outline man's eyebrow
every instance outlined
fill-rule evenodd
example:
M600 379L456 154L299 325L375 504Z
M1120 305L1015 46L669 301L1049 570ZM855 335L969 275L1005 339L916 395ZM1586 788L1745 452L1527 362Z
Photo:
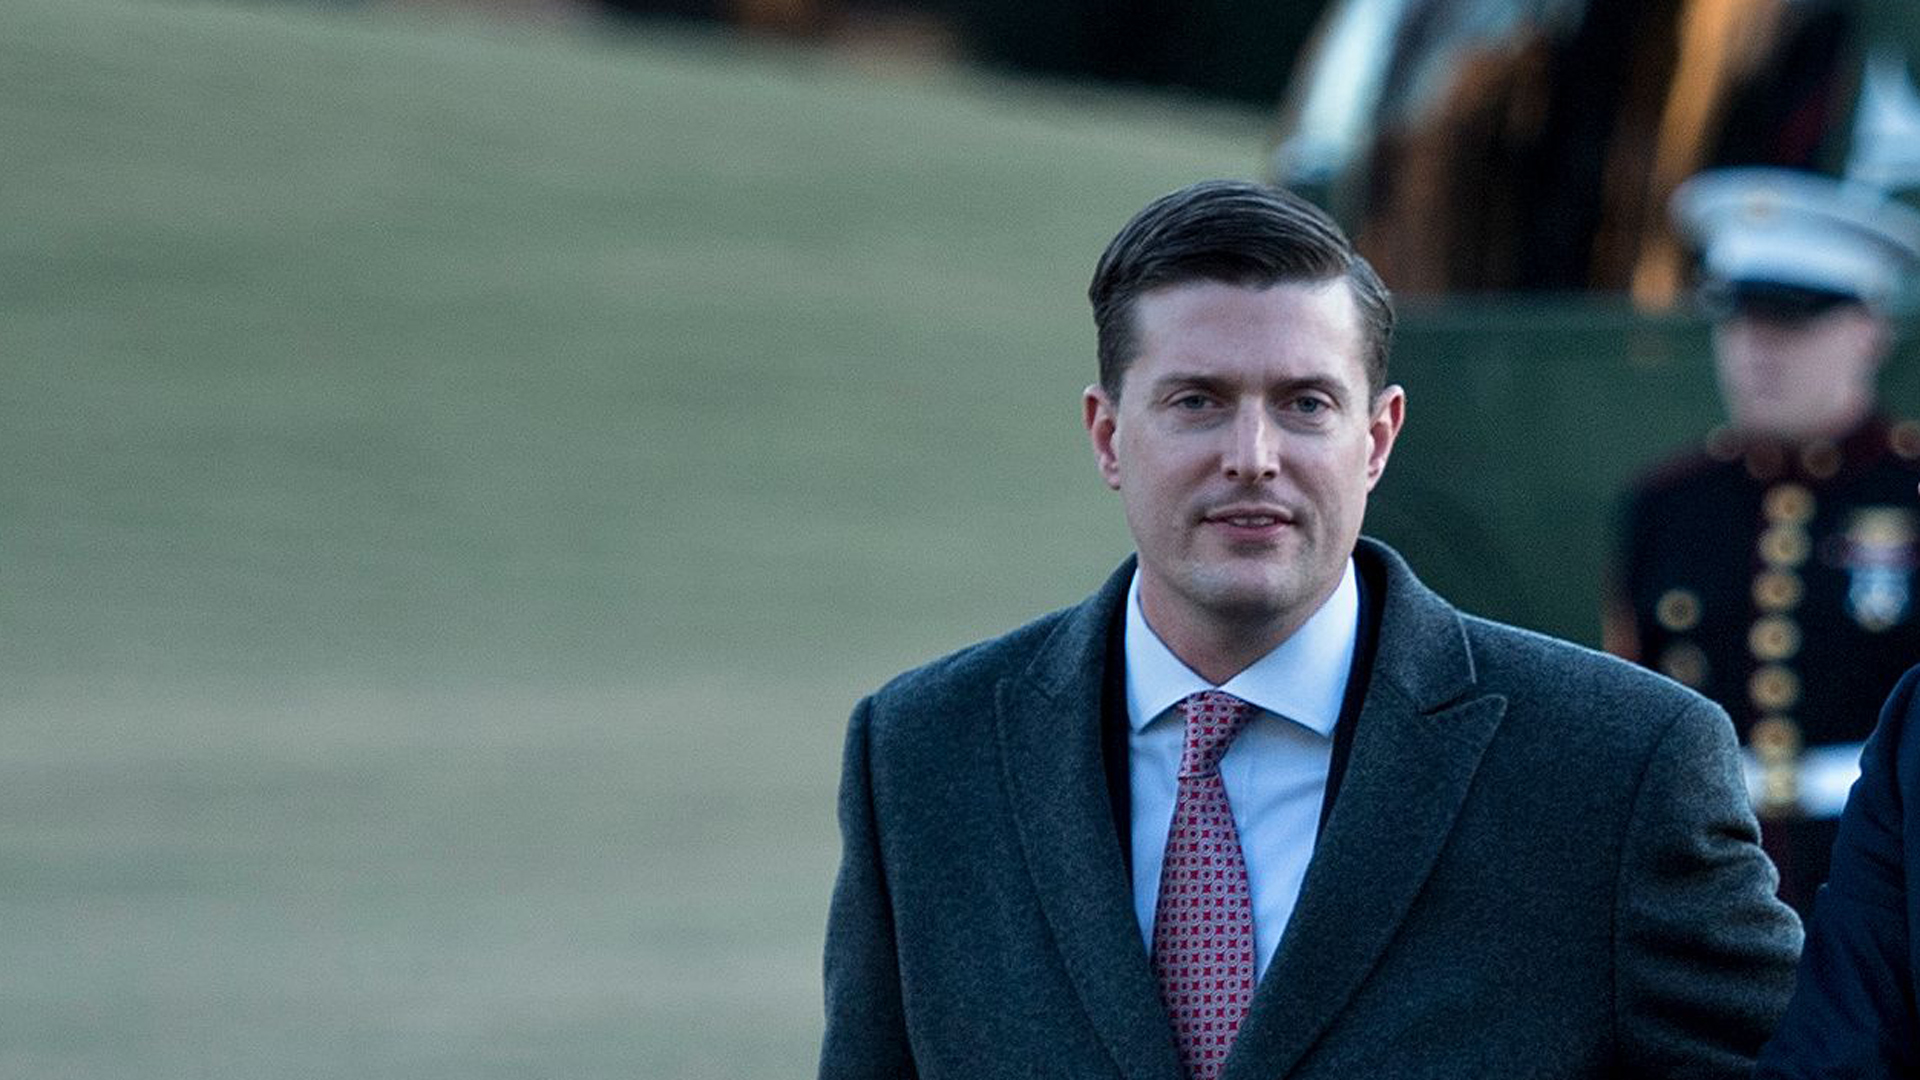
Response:
M1156 397L1178 390L1196 390L1226 397L1237 388L1237 381L1219 376L1200 372L1175 372L1161 376L1154 381L1151 388ZM1280 382L1275 388L1283 392L1314 390L1326 394L1337 403L1344 403L1348 397L1347 388L1341 380L1329 375L1308 375Z
M1223 396L1235 387L1234 381L1217 376L1196 372L1190 373L1174 372L1162 376L1154 381L1152 388L1157 395L1183 389L1195 389Z
M1317 375L1294 380L1285 385L1291 390L1316 390L1325 394L1337 404L1344 405L1348 399L1350 388L1347 383L1334 377Z

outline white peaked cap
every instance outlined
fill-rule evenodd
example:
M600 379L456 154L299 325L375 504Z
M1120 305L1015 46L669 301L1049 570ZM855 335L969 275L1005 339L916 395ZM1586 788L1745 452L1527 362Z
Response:
M1768 283L1829 292L1876 303L1897 298L1910 274L1920 265L1920 213L1872 186L1801 171L1766 167L1743 167L1706 171L1691 178L1676 191L1670 208L1677 226L1702 251L1704 276L1727 283Z

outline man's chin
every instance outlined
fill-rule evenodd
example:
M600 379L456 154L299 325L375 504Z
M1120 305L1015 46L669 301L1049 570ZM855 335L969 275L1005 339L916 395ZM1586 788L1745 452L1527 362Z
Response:
M1284 618L1300 605L1301 599L1300 583L1284 576L1234 575L1220 575L1202 583L1201 592L1205 608L1217 619L1240 624L1253 624Z

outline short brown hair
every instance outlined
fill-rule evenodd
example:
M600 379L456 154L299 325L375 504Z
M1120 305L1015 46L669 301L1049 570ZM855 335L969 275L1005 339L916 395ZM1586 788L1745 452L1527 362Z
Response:
M1346 280L1360 316L1364 350L1363 361L1370 397L1384 389L1394 318L1388 289L1329 215L1294 194L1275 187L1239 181L1214 180L1197 183L1158 198L1141 210L1113 239L1099 261L1089 291L1096 325L1100 384L1110 397L1118 399L1122 380L1137 347L1133 315L1136 299L1152 289L1197 281L1211 281L1258 288L1284 283Z

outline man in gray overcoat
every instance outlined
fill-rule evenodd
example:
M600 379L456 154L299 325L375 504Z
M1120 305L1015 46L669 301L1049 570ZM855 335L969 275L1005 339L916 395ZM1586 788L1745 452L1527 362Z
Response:
M903 675L857 705L849 727L839 809L844 848L828 926L822 1080L1051 1077L1198 1080L1297 1077L1743 1077L1787 1000L1801 933L1758 843L1726 714L1662 676L1566 643L1462 614L1423 586L1392 549L1359 536L1365 507L1403 424L1406 394L1385 380L1393 314L1385 288L1329 218L1287 193L1250 184L1209 181L1152 202L1109 245L1092 284L1101 377L1084 395L1084 418L1101 476L1119 495L1138 551L1086 602Z

